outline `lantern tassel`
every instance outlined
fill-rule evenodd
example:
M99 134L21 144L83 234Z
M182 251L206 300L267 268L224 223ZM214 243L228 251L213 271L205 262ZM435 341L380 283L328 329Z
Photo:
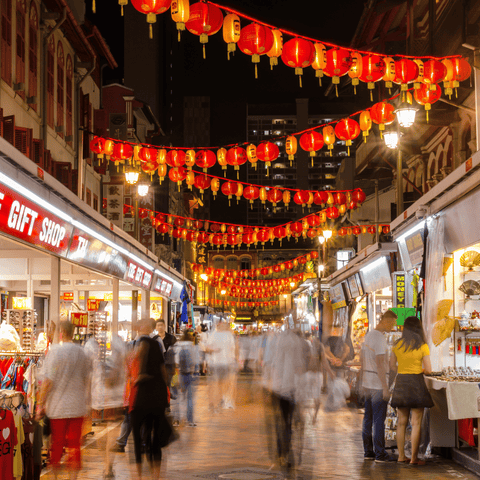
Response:
M239 172L237 169L237 181L239 178Z
M121 7L121 16L124 16L124 9L122 4Z
M92 12L95 13L96 13L96 4L95 0L92 0Z
M258 79L258 72L257 65L255 62L255 79Z
M311 163L312 169L314 166L314 159L315 158L311 157Z
M267 170L266 176L269 177L269 168L267 167L266 171Z
M302 77L303 76L299 75L299 85L301 89L302 87Z
M178 30L178 42L182 41L181 40L181 32L182 31Z
M151 23L149 26L149 38L152 39L153 39L153 28Z
M206 59L206 51L205 44L203 44L203 59Z
M429 121L429 113L427 109L426 111L426 118L427 124Z
M370 99L373 103L373 90L370 90Z
M336 83L335 87L336 91L336 97L340 96L338 94L338 86Z
M354 85L354 95L356 95L356 85Z
M347 149L348 155L350 158L350 147L348 145Z

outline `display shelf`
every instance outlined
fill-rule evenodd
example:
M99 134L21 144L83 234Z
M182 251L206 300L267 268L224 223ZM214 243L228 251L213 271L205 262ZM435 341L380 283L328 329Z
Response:
M20 339L20 345L23 349L32 350L35 346L35 332L37 321L37 312L34 310L22 310L6 309L2 314L2 319L14 327L18 334Z

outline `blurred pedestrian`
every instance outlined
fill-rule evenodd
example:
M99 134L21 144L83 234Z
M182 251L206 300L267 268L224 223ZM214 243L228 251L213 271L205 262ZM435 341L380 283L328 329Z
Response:
M136 361L136 372L133 388L130 397L130 410L134 440L135 460L137 467L138 478L142 479L141 450L142 437L141 430L143 425L145 429L146 448L153 474L153 478L159 478L162 456L161 445L166 443L164 438L171 433L167 427L167 421L165 417L165 410L167 406L167 377L164 357L158 342L149 336L153 330L155 326L151 319L143 319L138 324L139 337L135 345Z
M205 356L206 356L205 352L206 334L203 329L204 325L202 323L196 327L196 340L195 344L196 344L198 356L198 364L196 368L196 372L201 376L205 376Z
M167 386L170 388L172 378L175 372L175 355L172 347L174 346L177 341L176 337L166 331L166 326L164 320L157 320L155 326L157 333L152 338L161 340L164 350L163 350L165 361L165 366L167 374Z
M376 328L366 334L361 353L361 366L362 370L361 385L365 399L365 410L363 422L362 433L365 460L373 459L377 462L386 462L395 460L385 451L385 421L389 397L388 378L388 361L387 356L388 348L385 333L392 331L396 323L397 316L392 310L386 310Z
M394 344L390 366L392 370L398 370L391 402L392 407L397 408L398 417L397 432L397 442L399 453L398 462L414 465L424 465L426 461L418 459L418 453L421 434L421 427L424 409L433 407L434 403L425 383L424 374L431 374L431 367L430 354L425 335L420 320L413 315L405 319L402 337ZM410 460L405 455L405 434L411 412L411 418L412 430L411 435L412 455Z
M224 322L220 322L217 326L216 330L209 335L206 346L207 361L208 367L211 372L211 385L209 389L209 397L210 409L214 411L222 406L229 407L230 405L225 404L223 400L225 398L229 384L228 383L231 368L236 360L236 346L234 336L228 324Z
M61 344L52 345L44 363L44 375L37 405L37 418L42 418L46 414L50 420L51 438L50 464L54 474L54 479L58 478L60 467L60 461L65 447L70 449L67 465L70 479L76 479L81 468L81 455L80 446L83 421L88 412L88 405L90 378L92 367L91 359L85 354L83 347L73 343L74 325L69 322L63 321L59 323L58 332Z

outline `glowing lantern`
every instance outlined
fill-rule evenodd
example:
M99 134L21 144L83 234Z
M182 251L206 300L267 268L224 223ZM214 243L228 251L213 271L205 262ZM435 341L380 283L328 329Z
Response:
M236 49L236 43L239 41L241 28L240 19L236 14L230 13L224 18L223 25L223 38L227 45L227 59L230 60L230 53L234 53Z
M109 139L106 139L105 142L103 150L104 150L104 155L108 158L113 155L113 151L115 144L115 142Z
M295 193L294 197L294 201L297 205L301 205L303 207L306 205L309 199L309 192L300 190Z
M336 125L334 130L337 137L341 140L345 141L348 149L348 155L350 155L350 147L353 139L357 138L360 133L360 126L355 120L350 118L346 118L339 121Z
M138 154L139 158L142 162L149 163L154 164L152 163L157 163L157 150L153 148L143 147L139 150Z
M363 66L361 75L360 80L367 83L367 86L370 91L370 98L372 102L373 100L372 89L373 91L375 83L382 79L385 74L385 63L383 59L378 55L369 55L363 57L362 62Z
M336 90L336 94L338 97L338 90L337 86L340 82L340 77L347 74L351 66L352 62L352 58L349 50L333 48L326 52L326 65L323 70L324 74L332 78L332 83L335 84Z
M328 193L324 191L319 191L321 192L316 192L313 199L315 204L318 205L323 205L327 203L328 199Z
M150 38L153 38L152 24L156 22L156 15L164 12L170 8L171 2L173 0L132 0L132 6L138 11L147 15L147 19L146 19L149 24L149 34Z
M90 145L90 149L93 153L97 154L99 158L103 158L104 154L105 143L105 139L101 137L96 136L91 140Z
M441 96L441 86L434 84L431 86L424 84L417 90L415 90L414 95L415 100L421 105L425 105L427 123L429 119L428 114L432 104L438 101ZM436 88L431 89L433 85Z
M271 165L271 162L277 159L279 155L279 150L278 146L274 143L266 141L267 142L263 142L257 147L256 152L258 159L264 162L267 169L267 177L268 175L268 169Z
M347 233L347 228L343 227L338 230L338 235L342 237L346 235Z
M257 148L254 144L250 144L247 148L246 150L247 154L247 158L249 162L253 165L256 171L258 159L256 152Z
M275 237L281 241L287 234L286 231L285 227L281 226L278 226L273 229L273 233ZM280 266L276 265L274 268L275 273L278 273L280 270ZM275 268L278 267L278 269Z
M257 234L257 240L261 242L262 246L269 240L270 234L270 229L261 229ZM268 274L268 269L267 272Z
M243 194L243 189L244 191L243 184L239 183L237 183L237 190L235 194L237 198L237 204L238 204Z
M208 150L201 150L196 153L195 162L195 163L200 169L201 167L205 173L209 167L210 168L214 166L216 162L216 156L212 151Z
M285 143L285 149L288 156L288 158L290 162L290 166L292 166L292 162L297 151L297 140L295 136L287 136Z
M196 230L200 230L203 226L203 222L200 220L195 220L195 221L193 225Z
M261 187L259 190L259 199L261 200L262 204L266 204L265 203L268 197L266 188L265 187Z
M217 178L212 178L210 188L211 188L214 199L215 199L216 195L220 188L220 180Z
M182 227L184 224L184 219L181 217L175 217L174 221L174 225L178 227Z
M167 150L165 149L159 149L157 153L157 163L160 165L165 165L166 163Z
M327 60L326 55L326 49L324 45L320 43L314 43L315 52L315 56L314 60L312 64L312 68L316 71L316 77L319 78L319 84L321 87L322 83L321 80L324 74L323 71L325 69Z
M251 185L247 187L246 187L243 192L243 196L249 201L253 210L253 201L259 198L259 188L252 185Z
M311 65L315 58L315 48L312 42L309 41L302 38L295 37L284 44L282 55L282 61L288 66L295 68L295 74L299 76L300 87L302 87L301 77L303 74L303 69Z
M215 34L221 29L223 22L223 15L220 9L216 6L209 3L199 2L191 6L189 19L186 23L186 27L189 32L199 36L200 38L200 43L203 44L203 58L206 58L205 45L208 42L208 37Z
M389 234L390 232L390 226L388 225L384 225L382 229L384 234Z
M171 167L181 167L185 165L185 160L186 156L184 151L180 150L170 150L167 154L166 159L166 163Z
M271 48L267 53L267 55L270 59L270 63L271 69L278 64L278 57L282 56L283 46L283 35L281 31L277 29L273 29L272 32L274 39L273 44Z
M205 190L209 188L211 183L211 179L205 175L196 175L195 178L195 182L194 180L195 187L199 189L201 194L203 195L204 191Z
M331 206L333 207L328 207L326 210L326 214L327 218L331 219L335 219L339 217L339 212L337 207L335 207Z
M187 170L187 174L185 179L186 183L188 186L189 190L192 190L192 185L196 184L195 183L195 174L193 171L189 170Z
M367 110L361 112L360 117L360 121L359 126L360 124L360 129L362 130L365 142L366 142L367 138L368 135L372 125L372 121L371 119L370 112Z
M270 189L267 195L267 199L272 203L274 208L274 212L276 212L276 204L282 200L283 196L281 191L276 188Z
M471 67L469 63L463 58L453 58L449 59L445 59L441 62L446 66L447 71L444 82L445 93L450 96L451 96L454 87L456 90L456 96L457 94L457 89L460 82L466 80L471 74Z
M143 171L151 176L154 174L158 167L158 165L155 160L152 162L145 162L141 164L141 168Z
M178 42L181 38L181 31L184 31L186 22L189 20L190 14L190 7L189 0L172 0L171 7L171 15L174 22L176 22L176 27L178 31Z
M236 146L228 150L226 159L228 164L234 166L234 169L237 170L237 180L238 178L238 174L239 166L244 164L247 160L247 155L245 149L241 147Z
M401 85L401 90L404 91L408 90L408 83L412 82L418 77L419 73L419 68L417 64L412 60L403 58L395 62L395 78L394 82Z
M274 41L273 33L270 28L254 23L242 28L238 45L241 51L246 54L252 56L252 61L255 65L255 78L258 78L257 64L260 62L260 55L265 54L272 48Z
M171 168L168 174L171 181L176 182L178 186L179 191L183 180L185 179L187 174L187 170L183 167L174 167L176 168Z
M356 202L357 203L362 203L365 201L366 197L365 193L362 190L358 189L352 193L352 200Z
M217 163L221 166L224 171L224 176L226 176L226 171L228 163L227 160L227 151L225 148L221 148L217 150Z
M190 149L185 152L185 165L190 171L195 164L195 157L196 153L195 150Z
M423 82L432 86L431 88L433 89L433 85L438 83L444 79L447 74L447 69L445 65L441 62L437 60L429 60L424 63L424 73Z
M306 218L307 222L310 227L315 227L319 226L320 222L318 216L316 215L311 215Z
M334 195L335 203L338 205L343 205L346 203L347 199L346 195L342 192L338 192Z
M314 130L303 134L300 139L300 145L303 150L309 151L312 158L312 168L313 166L313 157L315 156L315 152L323 147L324 141L322 134Z
M414 59L414 62L417 64L419 71L417 78L414 81L414 89L416 89L420 88L421 83L424 83L424 64L422 60L418 59Z
M228 196L229 201L229 205L230 205L230 201L233 195L236 195L236 193L238 189L238 184L235 182L228 181L228 182L223 183L221 187L221 190L224 195Z
M391 124L395 119L394 106L386 102L378 102L371 107L370 112L371 119L374 123L379 125L380 133L385 129L385 125Z
M356 95L356 87L359 83L359 77L361 77L363 68L362 57L359 53L353 51L351 55L352 57L352 64L348 72L348 76L352 79L352 84L354 87L354 92Z
M385 66L385 70L384 74L382 78L385 83L386 88L388 88L390 93L391 93L391 89L393 85L393 81L395 80L395 62L393 58L389 57L384 57L383 59Z
M289 190L284 190L283 195L283 201L287 208L288 209L290 201L291 201L291 195Z
M125 160L133 156L133 148L130 144L122 143L116 143L113 150L113 156L120 159L121 160Z
M328 125L323 128L323 136L325 144L327 144L328 148L330 152L330 156L332 156L332 151L335 141L335 135L334 128L330 125Z
M166 164L162 164L158 165L157 171L159 178L160 185L167 174L167 168Z

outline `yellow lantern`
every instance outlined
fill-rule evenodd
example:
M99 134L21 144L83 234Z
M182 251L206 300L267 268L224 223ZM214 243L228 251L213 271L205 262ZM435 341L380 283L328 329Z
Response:
M163 180L167 174L167 165L165 164L160 164L157 169L157 172L159 176L159 182L161 186Z
M362 232L362 234L366 234L367 232L367 228L366 226L362 226L361 228Z
M325 211L321 211L318 215L319 219L321 224L325 223L327 219Z
M186 229L182 229L181 238L181 239L185 241L188 233L188 230Z
M323 128L323 134L325 145L326 143L330 152L330 156L332 156L332 152L335 141L335 135L333 126L329 125L328 125Z
M454 68L452 60L448 59L445 59L441 61L445 66L447 69L447 74L443 82L445 95L446 93L450 98L453 92L453 70Z
M224 224L222 224L220 230L222 233L225 233L227 229L226 225Z
M289 190L284 190L283 195L283 201L287 208L288 209L290 201L291 201L291 194Z
M193 225L193 223L191 219L187 219L186 222L186 227L187 229L191 229Z
M174 223L175 217L174 217L171 215L170 214L167 218L167 223L171 225L172 224Z
M185 166L190 170L195 164L195 157L196 153L195 150L191 149L190 149L185 152Z
M267 55L270 59L270 63L272 71L274 66L278 65L278 57L282 56L283 46L283 35L281 31L277 29L273 29L272 31L274 38L273 47L267 52Z
M308 208L310 208L313 203L314 197L313 192L309 192L309 197L307 203Z
M294 156L297 152L298 145L297 138L294 136L287 136L285 144L285 149L288 156L288 158L290 162L290 168L292 165L292 161L294 160Z
M413 61L418 65L419 73L417 77L414 81L414 89L419 89L424 80L424 64L422 60L418 59L414 59Z
M312 68L316 71L316 77L319 78L319 85L322 85L323 70L326 66L326 49L324 45L320 43L314 43L315 51L315 58L312 64Z
M328 197L327 202L328 205L334 205L336 203L334 197L332 193L328 193Z
M217 178L212 178L212 179L210 187L212 191L214 199L215 199L216 195L220 188L220 180ZM205 228L207 228L206 226Z
M294 268L297 268L298 266L298 260L296 259L294 259L292 263L293 263Z
M286 268L284 263L281 263L280 265L280 269L282 272L286 270L284 269Z
M237 192L235 194L237 198L237 204L238 204L240 199L242 198L243 192L244 189L243 184L239 183L236 185L238 185Z
M351 52L352 64L348 72L348 76L352 79L352 84L354 88L354 92L356 95L356 87L359 83L359 78L362 74L363 67L362 56L357 52Z
M366 111L361 112L359 122L360 128L363 133L365 143L370 130L372 126L372 122L371 118L370 113L367 109Z
M185 179L188 186L189 190L192 190L192 185L194 185L195 181L195 174L193 171L189 170L187 173L186 178L187 179Z
M247 148L246 150L247 154L247 157L250 163L254 166L255 170L257 169L257 165L258 159L256 152L256 147L254 144L250 144Z
M393 58L389 57L384 57L383 60L385 64L385 73L383 77L381 78L385 81L385 85L387 89L388 88L390 93L391 93L391 89L393 85L393 81L395 80L395 62Z
M217 152L217 160L218 164L222 166L222 170L224 170L224 175L226 178L226 171L228 163L227 162L227 150L224 148L220 148Z
M263 205L265 203L267 199L267 191L265 187L261 187L259 193L259 197Z
M343 215L344 214L346 213L346 209L347 209L345 204L343 204L338 207L338 209L339 213Z
M307 254L305 258L306 258L307 262L311 260L311 255L309 254Z
M224 18L223 25L223 38L227 45L227 59L230 60L230 53L234 53L236 49L236 43L239 41L240 37L241 28L240 19L236 14L230 13Z
M181 38L181 31L184 31L186 22L189 20L190 14L190 7L189 0L172 0L171 7L171 15L174 22L176 22L176 26L178 31L178 42Z
M140 149L142 148L141 145L136 145L134 146L133 161L136 162L140 163L141 161L140 157L139 156Z

